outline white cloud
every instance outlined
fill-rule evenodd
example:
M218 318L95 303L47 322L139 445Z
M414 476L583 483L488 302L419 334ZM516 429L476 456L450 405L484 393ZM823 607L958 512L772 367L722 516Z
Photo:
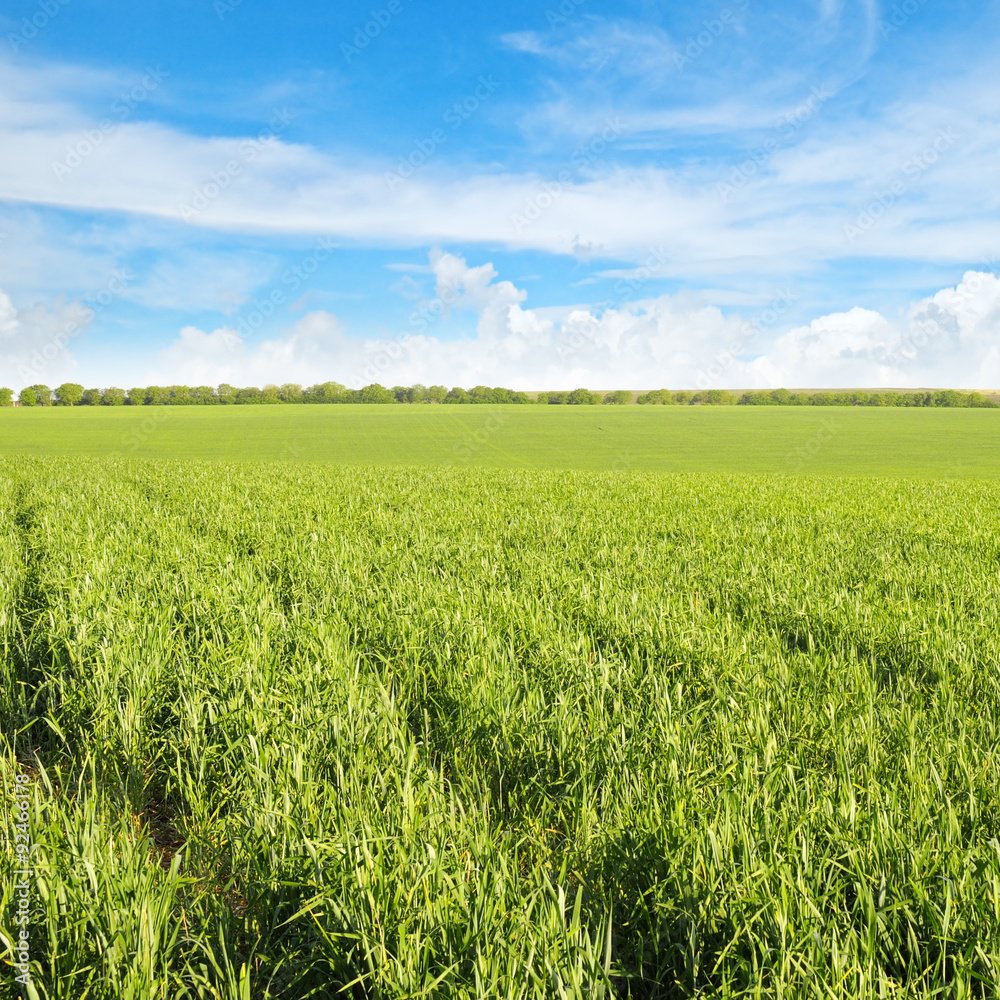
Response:
M208 251L199 253L184 250L158 259L139 283L125 295L128 300L147 307L159 309L217 310L229 316L250 299L254 290L262 286L272 275L275 269L275 261L266 255L245 250L237 252Z
M189 327L163 355L159 381L256 384L287 381L314 382L332 379L354 387L376 381L386 384L439 383L469 386L482 383L523 389L589 387L607 388L917 386L987 387L1000 384L1000 281L990 273L968 272L959 285L916 303L900 323L861 308L827 315L778 335L782 307L757 313L759 333L752 332L748 317L725 313L688 292L622 304L600 311L577 307L557 321L523 306L527 292L499 278L491 264L470 267L456 255L436 251L431 257L439 300L423 304L428 317L446 308L471 309L478 316L475 337L446 342L424 333L392 339L366 340L349 337L339 319L327 312L312 312L280 336L251 349L231 330L206 334Z
M77 368L76 360L67 348L73 340L90 322L93 314L78 302L70 302L60 299L50 308L40 304L17 310L8 295L0 288L0 379L11 388L20 389L26 385L40 383L52 386L73 378Z
M236 380L244 383L247 372L247 354L244 341L233 329L221 328L207 334L193 326L187 326L181 330L178 339L162 352L163 365L159 372L169 372L167 384L196 385L215 385ZM145 380L155 385L160 379L154 376Z
M1000 281L991 273L969 271L955 288L945 289L913 306L903 323L891 323L878 313L858 308L822 317L779 337L764 355L748 365L754 384L812 386L944 386L964 388L986 388L1000 386Z
M0 65L0 200L117 213L180 224L183 206L205 205L189 217L191 227L223 231L317 234L384 245L485 244L571 255L576 240L599 246L610 257L627 261L645 258L650 246L664 246L678 278L743 272L749 259L757 271L806 270L826 261L865 255L966 263L994 250L997 199L992 181L1000 132L993 110L995 87L970 77L940 96L937 108L915 98L861 123L820 115L751 174L737 197L725 202L716 188L742 161L732 150L757 141L745 128L758 128L779 106L718 104L712 108L651 109L642 105L621 109L625 129L668 141L676 130L727 131L730 142L692 160L640 165L619 154L619 145L550 190L558 171L509 170L436 159L390 193L382 176L395 160L339 156L274 138L248 149L245 138L202 138L163 124L126 120L61 180L51 164L67 159L67 148L79 145L95 122L69 99L52 96L52 86L33 99L37 82ZM953 127L961 137L905 193L858 245L846 242L844 229L942 128ZM545 208L525 227L514 218L545 200ZM665 40L650 38L650 60L660 59ZM60 86L68 93L71 74L63 70ZM638 43L626 32L614 44Z
M679 71L675 57L679 50L663 31L648 23L638 24L589 18L584 27L567 40L554 41L551 33L528 31L512 33L502 36L501 41L515 51L547 58L558 64L580 71L591 73L607 70L623 76L659 79Z

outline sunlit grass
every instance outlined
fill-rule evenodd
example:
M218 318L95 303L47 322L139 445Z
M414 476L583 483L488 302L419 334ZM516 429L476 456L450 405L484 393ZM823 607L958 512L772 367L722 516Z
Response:
M1000 635L999 486L981 483L410 469L13 459L0 464L0 629L3 637L4 793L10 799L17 770L32 774L37 871L31 945L39 997L546 997L996 997L1000 980ZM5 948L13 938L8 878L1 926Z

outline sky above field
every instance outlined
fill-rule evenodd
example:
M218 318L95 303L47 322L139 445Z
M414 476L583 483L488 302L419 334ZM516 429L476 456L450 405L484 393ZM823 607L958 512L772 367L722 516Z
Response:
M547 0L487 5L413 0L287 4L257 0L179 0L130 5L113 0L6 0L0 20L0 385L80 381L90 386L297 382L492 384L524 389L888 385L1000 386L1000 187L997 183L1000 2L854 0L690 2Z

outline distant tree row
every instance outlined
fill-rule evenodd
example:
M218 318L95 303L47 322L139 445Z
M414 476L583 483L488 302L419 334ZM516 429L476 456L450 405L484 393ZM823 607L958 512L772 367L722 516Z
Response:
M633 394L625 389L600 394L587 389L541 393L533 400L528 394L500 387L477 386L471 389L418 385L388 388L375 384L352 390L336 382L325 382L305 388L299 384L270 385L240 388L225 384L217 386L153 386L124 389L115 387L86 389L77 383L64 383L55 389L39 384L23 388L17 397L21 406L236 405L360 403L364 404L421 403L450 404L628 405L633 403ZM749 392L739 395L724 390L676 391L661 389L638 395L634 402L641 405L865 406L997 408L1000 404L977 392L947 390L913 392L865 391L793 393L786 389ZM0 407L13 405L14 395L11 388L0 388Z
M534 402L527 394L500 387L477 386L469 390L459 387L413 385L388 388L375 384L358 389L349 389L337 382L326 382L305 388L298 384L270 385L239 388L226 384L216 386L157 386L137 387L126 390L117 387L86 389L77 383L64 383L53 390L44 385L33 385L21 390L17 400L22 406L221 405L311 404L359 403L366 404L407 403L472 404L526 404ZM12 389L0 389L0 406L10 406L13 401Z
M838 392L794 393L786 389L748 392L738 395L722 390L709 390L701 392L675 391L660 389L638 396L636 403L647 405L743 405L766 406L849 406L998 408L1000 404L977 392L963 392L956 390L905 392L861 390Z
M660 389L638 395L634 401L640 405L755 405L778 406L859 406L948 407L972 407L997 408L1000 404L977 392L962 392L955 390L916 392L849 391L841 392L793 393L786 389L750 392L738 395L724 390L688 391L675 391ZM540 393L537 398L538 403L577 405L619 405L633 403L632 392L620 390L603 394L582 389L569 392Z

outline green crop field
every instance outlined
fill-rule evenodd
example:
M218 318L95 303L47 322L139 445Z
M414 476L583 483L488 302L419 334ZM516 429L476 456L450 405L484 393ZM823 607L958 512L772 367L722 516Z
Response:
M546 406L314 406L191 406L0 409L0 454L71 455L283 461L327 461L355 464L487 466L491 467L623 471L796 473L928 477L998 477L1000 473L1000 410L842 407Z
M0 459L0 614L6 841L30 844L30 948L39 998L306 998L996 998L1000 992L1000 484L968 476L994 474L998 436L993 413L533 412L536 440L514 419L462 464L595 464L612 472L14 456ZM316 408L308 413L260 412L173 412L142 445L143 453L278 457L279 425L306 455L389 463L446 458L490 411L416 415L410 439L385 440L415 415ZM2 413L4 451L100 451L130 429L131 414ZM630 468L776 466L829 415L839 429L808 458L806 471L844 469L846 441L868 440L853 467L957 476L934 480L630 472ZM13 878L4 879L0 927L8 964L19 931ZM636 458L614 465L622 440Z

